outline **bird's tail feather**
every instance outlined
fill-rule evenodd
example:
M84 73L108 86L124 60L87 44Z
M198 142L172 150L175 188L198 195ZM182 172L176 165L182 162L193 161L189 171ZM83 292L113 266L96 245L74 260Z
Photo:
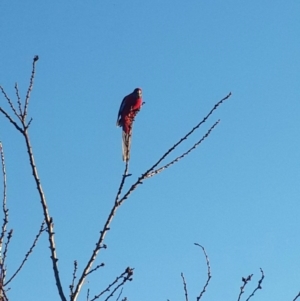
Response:
M130 158L130 154L131 140L131 131L130 129L129 133L122 132L122 145L123 157L123 161L128 162Z

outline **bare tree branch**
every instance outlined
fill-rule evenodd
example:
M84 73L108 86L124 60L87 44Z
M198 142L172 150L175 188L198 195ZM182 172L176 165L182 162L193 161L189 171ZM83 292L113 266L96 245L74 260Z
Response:
M85 279L90 272L90 270L101 248L106 248L106 245L102 244L103 241L107 232L110 228L110 224L117 210L120 205L117 201L119 195L120 195L125 182L125 179L129 176L127 173L128 171L129 161L125 162L125 168L117 194L115 202L107 219L102 230L101 232L100 230L100 235L95 248L93 251L91 256L85 268L84 269L75 289L73 296L73 300L75 301L76 300L81 289Z
M74 263L74 267L72 281L71 285L69 286L70 288L70 294L71 298L72 298L74 286L75 281L76 277L77 267L78 267L77 262L75 259Z
M203 251L205 256L207 267L207 277L208 277L206 282L202 290L197 298L197 301L199 301L202 297L204 293L205 293L211 278L212 277L211 274L209 259L206 252L204 247L201 245L197 243L194 243L195 245L201 247Z
M5 286L9 284L15 277L20 271L27 260L29 256L32 252L37 243L38 240L41 235L46 229L44 228L45 222L43 221L40 228L38 233L35 238L34 241L29 250L26 254L22 262L19 267L16 271L11 277L4 285Z
M62 301L66 301L66 298L64 294L60 279L58 265L58 259L56 253L56 249L54 235L54 227L53 220L50 216L47 203L39 177L35 163L31 145L30 142L28 132L26 129L23 133L25 140L26 145L33 176L36 183L42 206L45 220L47 226L48 238L50 246L52 265L57 288Z
M19 115L14 107L13 103L12 102L6 93L2 86L0 86L0 88L2 92L2 93L6 99L9 105L14 113L20 120L21 122L21 118L20 115Z
M17 99L19 110L19 115L22 116L22 107L21 100L19 92L18 85L19 84L15 83L15 87Z
M6 242L5 243L3 254L2 260L3 268L5 265L5 261L7 257L7 253L8 247L12 237L13 231L13 229L11 229L8 233ZM3 281L5 280L5 276L4 274ZM4 270L5 272L5 269Z
M8 213L9 211L6 206L7 190L6 177L5 160L3 148L1 141L0 142L0 148L1 160L2 168L3 188L3 193L2 208L4 217L2 227L0 238L0 258L2 255L2 248L3 240L5 235L8 222Z
M187 155L192 151L206 139L210 134L213 129L219 124L220 120L218 120L218 121L214 123L203 137L197 142L187 151L181 155L176 158L172 161L164 166L155 170L151 172L147 175L147 178L149 178L161 172L166 169L170 166L176 163Z
M206 121L220 105L232 95L231 92L230 93L218 102L215 105L207 115L195 126L183 137L176 143L152 166L149 170L149 172L155 169L160 163L162 161L174 150L196 130L203 124L206 122Z
M200 122L190 131L182 138L171 148L161 156L161 157L157 162L138 178L136 182L135 182L118 202L121 205L137 187L139 185L143 183L143 182L148 176L151 172L155 170L155 169L160 163L164 159L179 145L185 140L208 119L217 108L226 100L231 96L231 91L228 95L215 104L215 105L207 115L203 118L201 122Z
M186 282L184 276L184 275L182 272L181 275L183 283L185 295L185 300L188 301L188 294Z
M119 300L123 292L123 287L122 287L120 292L116 300L117 301Z
M119 276L100 293L99 294L94 296L94 298L89 301L93 301L97 299L103 295L105 293L110 291L119 281L119 280L123 279L123 281L116 286L105 300L105 301L109 300L118 289L126 283L124 282L131 281L132 279L133 271L134 270L128 267L127 267L125 271Z
M0 107L0 111L10 122L11 123L12 123L19 132L23 133L23 130L21 128L5 110Z
M39 56L35 56L33 60L32 69L29 86L27 92L23 111L23 115L18 115L14 109L15 108L11 105L11 108L21 121L23 129L18 125L7 112L0 107L0 111L16 128L20 132L21 132L25 140L28 155L33 177L36 183L43 211L44 217L47 227L48 238L50 246L51 258L53 270L57 288L62 301L67 301L63 291L59 274L58 263L58 259L56 253L56 249L54 235L54 227L53 220L50 216L48 207L41 183L38 174L34 159L33 153L29 138L28 129L32 119L31 119L26 126L26 120L31 90L32 92L34 78L35 74L35 66ZM2 87L1 88L2 92L9 103L12 104ZM21 103L21 100L18 100L18 103Z
M300 293L299 291L298 295L296 295L294 299L291 301L295 301L300 297Z
M35 65L39 58L37 55L36 55L33 60L32 69L32 73L30 79L30 81L26 96L25 101L24 109L22 117L23 122L25 121L27 114L28 107L30 96L31 90L32 92L34 78L35 74Z
M104 266L106 264L102 263L98 265L94 268L90 270L87 274L88 275L89 275L99 269L99 268Z
M242 295L244 292L244 290L246 286L248 283L249 282L250 282L253 275L252 273L251 275L250 275L247 277L246 278L242 277L242 280L243 284L240 288L240 292L238 297L238 301L240 301L240 299Z
M255 294L257 290L262 289L262 286L261 285L263 281L264 277L264 273L262 269L260 268L261 273L261 277L259 281L258 280L258 284L257 286L249 296L246 300L247 301L249 301Z
M218 102L204 118L172 147L159 158L159 160L136 180L122 197L121 196L126 179L131 175L128 174L129 166L128 160L125 164L125 168L114 203L106 221L100 233L98 240L89 260L84 268L75 287L75 283L77 268L77 262L75 262L72 282L70 286L71 294L71 300L76 301L86 277L105 264L101 264L92 269L92 267L98 254L101 249L106 248L106 246L103 242L108 231L112 220L115 215L117 210L135 189L146 179L164 170L180 160L187 155L199 145L208 136L218 123L218 121L212 126L206 134L187 151L161 168L156 169L159 164L178 146L203 124L222 103L232 95L230 93ZM17 83L15 87L20 114L18 114L11 101L1 86L2 93L10 106L12 110L21 122L21 126L3 109L0 106L0 111L15 127L24 137L34 180L39 194L44 216L45 222L47 226L48 240L49 240L52 264L55 279L59 294L62 301L67 301L63 291L59 274L58 261L54 237L54 226L52 218L49 213L49 209L46 200L36 167L32 149L28 132L32 119L26 124L26 119L28 110L29 102L35 76L35 66L39 56L34 56L31 75L23 109ZM123 274L105 290L91 300L92 301L100 297L105 292L107 292L114 287L113 291L105 300L109 300L118 289L124 285L126 281L131 280L132 270L129 268L125 271L128 275L124 276ZM26 254L25 258L17 272L9 279L8 283L15 277L23 265L35 245L36 241L30 251ZM203 290L197 300L199 300L204 292L210 279L210 270L207 255L208 271L209 278ZM6 256L7 248L11 237L12 231L10 231L5 246L4 257ZM136 112L133 112L132 126ZM186 285L183 274L182 275L186 291ZM89 298L89 292L88 290L87 301ZM121 283L118 281L124 278Z

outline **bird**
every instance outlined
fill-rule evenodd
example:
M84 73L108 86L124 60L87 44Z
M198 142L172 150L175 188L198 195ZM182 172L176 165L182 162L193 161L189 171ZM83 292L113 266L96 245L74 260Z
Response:
M131 139L133 122L135 117L141 108L142 106L142 88L135 88L132 93L124 97L120 106L117 119L117 126L122 127L122 149L123 161L128 162L130 157L130 153Z

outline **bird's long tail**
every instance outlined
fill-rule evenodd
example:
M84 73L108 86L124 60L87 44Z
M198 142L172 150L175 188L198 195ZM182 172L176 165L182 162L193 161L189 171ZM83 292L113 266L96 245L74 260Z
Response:
M122 145L123 157L123 161L128 162L130 158L130 154L131 140L131 135L132 131L130 129L129 133L126 133L124 130L122 133Z

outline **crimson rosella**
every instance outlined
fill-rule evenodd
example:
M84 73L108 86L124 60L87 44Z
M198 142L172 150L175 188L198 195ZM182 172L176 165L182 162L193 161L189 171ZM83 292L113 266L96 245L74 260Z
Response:
M117 126L121 126L123 131L122 134L122 141L123 161L129 161L130 153L131 140L132 128L133 122L136 115L140 109L142 105L142 91L140 88L136 88L132 93L124 97L119 110L118 115L117 122Z

